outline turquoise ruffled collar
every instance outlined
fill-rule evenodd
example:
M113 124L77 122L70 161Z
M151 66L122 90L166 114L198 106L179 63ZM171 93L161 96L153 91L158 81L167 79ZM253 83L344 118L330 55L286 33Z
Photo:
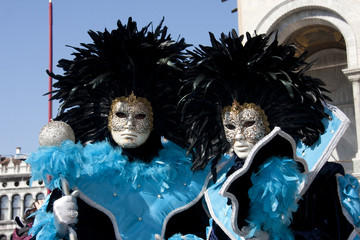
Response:
M89 144L84 147L80 144L76 144L70 141L66 141L57 147L41 147L26 160L32 166L32 181L37 180L42 180L46 181L48 175L52 176L51 180L47 182L47 187L51 189L60 187L60 179L65 178L69 181L70 187L74 186L81 176L106 176L111 172L121 176L123 181L129 182L134 187L144 182L151 182L160 183L162 190L166 189L171 182L179 176L185 178L187 177L192 165L191 158L186 156L186 151L170 141L163 141L164 148L159 153L158 157L155 157L150 163L146 163L139 161L130 162L126 156L122 154L122 148L118 147L116 148L112 147L108 141L104 141L92 144Z
M81 174L89 175L90 176L95 175L100 177L109 175L109 171L113 171L112 176L123 176L120 178L115 178L124 183L130 183L135 188L145 182L149 183L153 182L155 185L160 186L162 192L169 187L169 185L180 178L186 181L184 178L190 178L192 174L188 174L191 170L192 163L191 158L186 156L186 151L172 142L167 141L163 142L164 148L160 151L158 156L153 159L150 163L145 163L141 161L134 161L130 162L126 156L122 154L122 150L120 147L114 148L107 142L103 142L87 145L84 149L84 153L85 159L83 172Z

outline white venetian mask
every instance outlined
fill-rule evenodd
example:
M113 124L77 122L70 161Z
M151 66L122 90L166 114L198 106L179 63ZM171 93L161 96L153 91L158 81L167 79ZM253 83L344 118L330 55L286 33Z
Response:
M233 105L225 107L223 110L222 116L223 124L227 140L231 145L235 153L240 158L245 159L255 144L267 134L269 133L269 124L266 116L263 110L258 106L254 104L250 103L251 104L245 103L244 105L240 105L235 99Z
M109 115L108 127L111 132L113 138L116 143L120 146L124 148L136 148L145 143L149 136L152 130L153 126L153 116L152 109L150 103L144 98L136 97L133 93L128 97L123 97L117 98L113 101Z

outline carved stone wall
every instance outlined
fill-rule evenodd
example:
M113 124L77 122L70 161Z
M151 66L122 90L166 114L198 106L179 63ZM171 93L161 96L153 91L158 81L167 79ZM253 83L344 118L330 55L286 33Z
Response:
M348 172L360 178L360 57L359 53L360 47L360 1L350 0L238 0L238 21L240 35L246 32L262 34L277 31L280 42L291 40L297 45L300 51L309 51L309 60L320 59L310 73L321 78L331 87L337 86L330 91L335 104L351 119L351 124L335 153L332 160L342 162Z
M41 199L45 197L47 193L44 183L36 181L32 183L30 188L30 182L31 170L29 165L23 161L28 157L22 154L18 154L14 156L0 157L0 230L0 234L5 235L6 239L10 239L10 236L13 232L16 226L14 222L15 215L19 216L22 220L25 211L28 205L33 203L37 199Z

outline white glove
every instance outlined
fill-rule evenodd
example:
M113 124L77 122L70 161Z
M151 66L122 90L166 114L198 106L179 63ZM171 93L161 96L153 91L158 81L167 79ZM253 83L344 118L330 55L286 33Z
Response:
M61 238L65 237L68 234L69 230L69 225L78 223L78 217L77 219L78 213L77 198L79 195L79 191L76 190L69 195L68 196L64 196L54 202L53 209L56 231L57 229L57 236Z

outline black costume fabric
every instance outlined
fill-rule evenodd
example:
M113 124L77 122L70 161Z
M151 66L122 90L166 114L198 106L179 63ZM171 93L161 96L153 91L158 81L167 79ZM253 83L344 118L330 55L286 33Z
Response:
M293 231L296 240L310 240L335 240L348 239L348 238L353 230L353 226L348 221L343 214L341 210L341 204L339 200L338 189L336 174L346 175L341 164L331 162L327 162L322 168L309 188L299 202L299 210L293 214L293 221L290 227Z
M78 223L75 228L78 239L104 239L115 240L116 238L114 234L113 224L112 224L110 219L102 212L90 206L86 203L80 199L77 199L78 211L82 213L87 213L85 214L80 214L78 218ZM51 194L51 195L47 209L50 212L52 212L53 205L54 201L55 201L63 196L62 190L58 189L54 189Z

